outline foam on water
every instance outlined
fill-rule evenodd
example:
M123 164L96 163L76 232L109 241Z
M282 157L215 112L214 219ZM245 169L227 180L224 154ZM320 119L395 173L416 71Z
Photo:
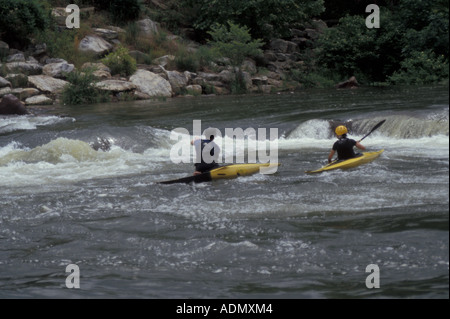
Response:
M150 161L146 154L134 153L113 145L109 152L96 151L86 142L64 138L58 138L46 144L32 149L22 148L18 144L13 142L0 149L0 186L23 186L58 183L71 183L82 180L140 173L154 169L158 165Z
M59 123L70 122L75 122L74 118L67 117L49 116L39 116L28 115L24 116L0 116L0 134L23 130L34 130L40 126L49 126L54 125Z

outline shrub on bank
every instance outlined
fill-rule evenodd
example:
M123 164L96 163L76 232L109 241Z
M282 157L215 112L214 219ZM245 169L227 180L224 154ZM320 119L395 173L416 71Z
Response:
M104 58L103 57L102 62L111 69L111 74L115 75L118 74L122 76L129 76L136 72L137 68L137 64L135 59L130 56L128 49L120 45L115 51L109 54Z
M449 64L447 59L443 55L437 56L430 50L422 52L415 52L408 58L401 62L401 68L388 78L390 83L398 84L418 85L436 83L443 81L449 78Z
M67 79L70 83L63 90L61 97L63 103L70 105L86 104L106 102L109 101L108 93L97 88L93 85L97 82L93 74L94 69L86 69L82 72L76 70L72 72L67 75Z

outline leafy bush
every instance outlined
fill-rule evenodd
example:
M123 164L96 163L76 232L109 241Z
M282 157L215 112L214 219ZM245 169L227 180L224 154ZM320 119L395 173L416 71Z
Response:
M128 76L134 73L137 68L136 64L137 64L135 59L129 55L128 49L120 45L115 51L109 54L104 58L103 57L102 62L110 68L113 75L118 74L124 76Z
M181 0L180 2L187 8L193 8L194 12L190 15L193 19L192 23L197 30L205 32L209 30L216 24L225 24L229 21L245 26L250 30L253 37L268 40L273 37L288 36L292 25L299 23L303 23L324 11L323 0L234 0L222 1L200 0Z
M80 72L76 70L72 72L67 75L67 79L71 84L66 85L61 94L62 102L69 105L87 104L105 102L109 100L107 92L101 90L95 87L94 85L97 81L93 73L94 69L86 69L85 72Z
M317 44L317 65L321 65L345 78L355 75L360 83L364 84L377 82L402 83L423 83L441 79L446 74L445 67L449 57L449 18L448 1L442 0L402 0L387 7L380 7L380 29L368 29L365 25L365 15L347 16L341 19L336 27L327 29ZM429 61L434 61L438 64L433 67ZM429 72L425 71L428 66Z
M244 26L242 27L228 20L228 26L217 24L212 27L211 31L207 32L211 35L212 39L210 43L212 47L218 54L229 58L233 66L240 67L246 57L255 57L262 54L262 50L260 49L263 45L262 39L253 40L249 32L248 28Z
M199 62L194 53L189 52L185 51L186 52L179 52L179 54L175 57L175 61L174 62L178 71L185 71L196 72L199 68Z
M175 59L173 63L175 68L180 71L187 71L196 72L200 70L210 71L212 67L212 63L217 57L213 50L208 46L205 45L200 47L194 51L190 51L188 48L182 47L175 53Z
M34 0L0 0L0 37L12 47L22 48L24 46L29 43L29 37L33 35L38 30L44 30L51 22L50 13L48 9L44 7L40 1Z
M440 82L449 78L449 65L448 60L443 55L437 56L430 50L426 51L420 52L415 52L408 58L402 61L400 70L395 72L392 76L389 77L389 81L394 84L419 84L417 85L436 83Z
M387 12L382 12L380 24L384 27L379 29L368 29L365 24L365 19L360 16L347 16L341 19L337 27L327 29L318 41L316 50L317 56L317 64L325 67L339 74L341 78L346 78L355 75L360 83L379 81L385 81L387 76L391 74L398 69L400 64L402 51L401 39L402 35L402 30L396 25L392 15Z

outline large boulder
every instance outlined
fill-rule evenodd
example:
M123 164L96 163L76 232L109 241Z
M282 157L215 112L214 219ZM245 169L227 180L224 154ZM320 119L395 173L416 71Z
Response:
M29 83L41 91L46 93L50 93L54 94L62 92L65 86L69 84L69 82L60 79L56 79L52 77L45 75L38 75L34 76L29 76L28 79Z
M11 91L11 94L15 95L17 97L22 101L23 101L30 97L35 96L40 94L40 91L35 88L16 88Z
M158 33L158 23L155 22L148 18L145 19L137 21L137 25L139 29L139 31L145 35L146 35L150 36L155 34Z
M35 95L37 96L33 96L26 99L25 102L26 105L49 105L53 104L53 100L50 98L44 95Z
M72 72L76 69L75 68L74 64L70 64L66 62L61 62L57 63L53 63L47 64L43 67L43 74L56 78L66 79L67 75L67 74Z
M11 94L8 94L4 96L0 102L0 114L3 115L25 115L29 114L28 110L26 108L20 101L17 97Z
M26 60L24 54L21 52L15 54L7 56L6 62L10 63L11 62L26 62Z
M7 72L12 73L19 73L27 75L35 75L42 74L42 65L31 60L27 61L29 62L10 62L5 64Z
M87 62L82 65L81 70L85 71L89 69L93 71L92 73L95 78L99 79L107 79L111 78L111 70L107 66L102 63L95 63Z
M96 35L88 35L80 41L79 48L80 51L89 53L94 54L98 56L101 56L106 54L113 50L113 45L108 42L102 38Z
M171 86L174 93L179 94L184 90L188 83L189 79L189 78L185 73L181 73L177 71L167 71L167 74L168 80Z
M145 70L139 69L130 77L130 81L135 84L138 90L152 97L171 97L173 94L172 88L169 81L165 80L163 77L152 72Z
M10 82L4 78L0 76L0 88L6 87L10 87L11 88L12 86Z
M117 80L106 80L95 83L95 86L100 89L105 91L118 92L122 92L131 91L136 89L136 85L132 83L127 81Z
M118 38L118 32L114 30L110 29L100 28L94 28L93 30L95 34L104 39L109 41L114 40Z
M1 88L0 89L0 98L8 94L11 94L12 93L12 89L8 86Z

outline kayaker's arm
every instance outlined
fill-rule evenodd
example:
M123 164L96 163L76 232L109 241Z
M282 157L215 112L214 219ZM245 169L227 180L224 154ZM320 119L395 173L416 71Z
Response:
M334 155L335 154L335 150L332 149L329 154L328 159L328 163L331 163Z
M201 138L197 137L195 138L191 141L191 145L195 145L194 144L195 141L200 139Z
M360 145L360 141L357 141L355 145L358 149L365 150L366 149L365 146L364 147L361 143Z

